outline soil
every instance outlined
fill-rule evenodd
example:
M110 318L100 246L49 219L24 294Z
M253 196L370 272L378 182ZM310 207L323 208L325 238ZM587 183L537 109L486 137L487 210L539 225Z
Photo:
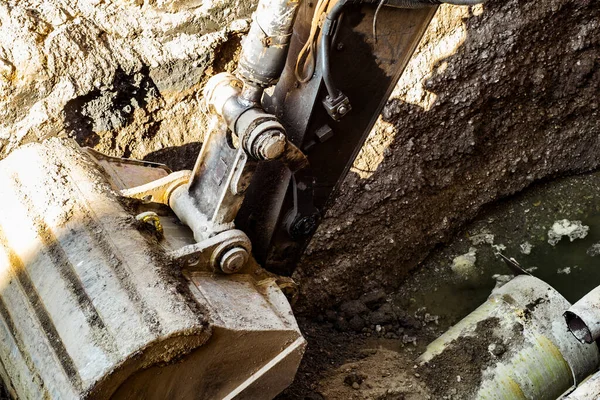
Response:
M409 271L418 266L435 247L446 242L487 204L518 192L539 180L593 169L597 165L600 140L597 93L600 88L600 10L594 2L562 0L540 1L511 0L485 3L480 14L470 13L463 18L464 36L455 51L435 63L430 75L423 78L424 89L436 99L426 107L403 100L406 96L393 97L383 111L382 119L369 142L390 144L381 150L383 160L369 176L356 172L347 177L341 194L318 231L299 267L296 276L304 289L298 308L304 312L315 313L325 304L335 304L376 288L395 289L403 282ZM439 32L448 21L434 21L435 28L426 35L414 60L434 42L440 39Z
M600 283L596 254L588 252L600 239L600 172L537 183L524 192L484 208L476 218L457 233L447 245L437 247L417 270L409 274L397 290L371 292L309 318L301 317L299 322L309 341L308 353L295 382L280 398L285 399L325 398L330 399L381 399L397 380L402 379L405 384L392 398L451 398L464 398L464 388L482 378L478 371L491 363L488 348L490 342L497 345L497 358L510 354L511 346L490 333L495 321L488 320L480 325L478 337L460 339L427 365L415 368L418 358L428 344L484 302L497 283L512 278L511 271L496 254L492 244L504 248L503 253L518 260L522 267L551 285L573 303ZM566 237L554 247L548 243L548 231L555 220L580 220L590 229L587 237L572 242ZM477 256L473 273L467 276L459 275L452 269L452 259L475 247ZM333 362L319 356L319 349L330 346L329 342L342 344ZM349 373L367 377L357 390L344 382ZM354 330L348 321L354 318L354 312L367 321L362 329ZM382 325L380 332L370 321L378 322L391 320L391 333ZM544 300L540 298L525 306L531 315ZM515 337L521 337L522 325L515 324ZM386 317L379 311L381 306L394 314ZM420 388L417 394L409 393L408 385ZM522 243L528 243L532 247L524 252ZM563 272L567 266L572 270L568 275ZM375 376L383 381L373 382Z

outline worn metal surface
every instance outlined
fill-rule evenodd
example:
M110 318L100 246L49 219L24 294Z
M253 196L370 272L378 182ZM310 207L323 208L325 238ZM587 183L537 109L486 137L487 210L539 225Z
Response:
M14 152L0 163L0 209L0 274L2 281L0 299L0 358L9 376L2 377L20 398L76 398L86 395L103 395L111 392L126 379L131 370L180 357L205 342L210 335L208 315L175 289L177 283L165 264L137 230L131 216L127 214L91 162L73 147L65 146L58 140L52 140L43 145L28 145Z
M292 381L304 348L304 340L298 330L286 298L279 288L277 280L254 263L234 277L202 271L184 274L155 240L140 230L140 224L124 207L96 164L69 141L52 139L42 144L31 144L15 151L0 163L0 184L2 188L0 224L0 374L14 397L22 399L133 398L271 398ZM188 228L165 225L165 236L181 228L180 237L190 236Z
M91 148L85 148L85 150L103 170L106 175L110 178L109 181L117 190L139 186L157 180L166 176L172 172L167 166L161 164L131 159L127 159L108 156Z
M170 196L173 190L182 185L188 183L191 176L191 171L185 170L174 172L168 175L138 186L124 188L120 191L122 196L127 197L134 198L146 201L150 201L163 204L168 205Z
M570 331L580 342L591 343L600 338L600 287L597 287L574 304L565 312L564 316Z
M264 100L267 111L278 115L286 130L290 141L307 153L315 180L314 204L323 216L329 205L329 199L346 174L394 87L436 10L436 6L415 10L400 10L383 7L378 16L378 41L373 40L373 28L374 6L347 6L332 47L331 70L339 89L350 98L354 109L340 122L335 122L327 114L321 102L326 93L321 88L322 73L318 64L312 79L305 83L298 83L294 73L298 53L308 38L314 9L309 2L304 2L299 7L285 70L271 97ZM315 229L293 240L288 232L286 216L294 209L294 193L291 174L282 162L268 162L258 167L235 223L251 237L258 261L273 272L290 275ZM325 137L323 131L329 132Z
M222 257L225 253L233 249L243 249L246 253L246 257L245 261L247 261L247 257L251 252L251 243L245 234L241 231L235 229L231 229L218 234L210 238L197 243L185 246L175 249L170 252L171 257L185 263L188 269L211 271L217 270Z
M557 291L542 281L531 276L521 275L494 291L485 303L429 345L426 351L417 361L422 364L433 363L442 364L453 360L441 361L443 353L450 349L461 351L461 340L466 337L484 341L484 345L500 344L507 350L489 362L481 365L481 378L469 381L473 386L465 384L463 398L482 399L555 399L582 381L598 367L599 357L597 344L588 345L579 343L565 328L561 313L571 305ZM487 324L490 330L483 333L482 328Z
M304 350L305 342L298 332L298 328L287 301L279 289L274 279L257 280L251 275L224 276L201 272L194 272L189 275L194 296L201 302L211 304L213 312L211 316L212 335L207 344L192 353L180 363L152 367L139 372L136 377L125 384L116 392L114 399L270 399L291 383Z

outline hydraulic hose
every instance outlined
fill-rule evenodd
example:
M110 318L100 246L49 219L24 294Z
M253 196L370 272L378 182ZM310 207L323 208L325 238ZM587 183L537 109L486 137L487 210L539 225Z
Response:
M448 4L470 6L483 3L485 0L383 0L383 4L380 0L338 0L327 14L323 23L321 37L319 53L319 57L321 61L323 80L329 95L332 99L339 95L339 90L336 88L331 75L330 66L330 54L331 40L336 22L347 4L381 4L397 8L417 8L430 6L444 3Z
M415 8L426 7L444 3L455 5L463 5L470 6L482 3L485 0L338 0L331 8L325 16L321 30L321 35L320 44L318 52L321 63L322 74L322 78L328 94L327 101L331 104L339 101L345 97L340 90L336 88L331 72L330 65L330 54L333 34L336 26L344 7L348 4L378 4L378 12L382 5L399 8ZM338 120L345 112L334 111L335 114L334 119ZM347 109L349 109L349 102L346 96ZM298 64L297 62L296 75L298 78ZM376 16L374 22L374 33L375 31ZM331 109L335 108L332 104Z
M486 0L442 0L444 1L436 0L384 0L384 5L397 8L419 8L433 5L446 4L465 6L471 6L483 3Z
M358 1L342 0L338 0L326 16L322 26L321 37L319 52L319 57L321 61L322 74L323 80L330 98L333 99L337 98L339 94L339 90L336 88L331 75L330 66L330 56L331 38L337 21L345 5L350 2L358 3Z

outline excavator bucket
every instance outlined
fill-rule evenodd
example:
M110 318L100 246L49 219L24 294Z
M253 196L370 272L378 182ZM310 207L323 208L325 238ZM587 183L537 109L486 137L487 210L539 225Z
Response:
M0 162L0 374L12 397L22 399L125 399L272 398L291 383L306 345L276 277L267 273L252 261L240 273L229 275L206 269L196 269L173 258L167 237L190 243L194 242L189 229L178 223L167 207L157 208L158 221L152 226L135 219L140 210L154 205L121 197L118 190L140 185L167 175L168 169L139 162L121 161L84 151L68 139L51 139L41 144L25 145Z

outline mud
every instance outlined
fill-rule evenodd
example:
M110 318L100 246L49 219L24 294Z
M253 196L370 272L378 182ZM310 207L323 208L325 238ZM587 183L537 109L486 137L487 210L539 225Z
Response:
M522 193L485 207L474 220L457 233L448 244L435 249L418 270L410 274L397 290L371 292L319 314L313 319L301 318L301 326L306 330L320 325L322 334L309 338L309 346L325 346L331 336L339 335L345 325L330 323L357 311L366 322L383 304L389 304L393 310L401 310L402 318L410 322L410 327L404 326L403 335L393 338L383 331L378 332L369 325L357 333L348 324L343 332L348 356L346 360L337 360L338 368L324 360L320 363L311 363L311 376L299 375L292 388L307 388L327 398L338 399L372 399L384 396L391 383L404 379L406 391L409 384L422 383L426 391L420 398L438 399L444 396L455 396L452 391L440 395L427 392L442 393L446 385L436 381L431 367L422 367L415 371L415 361L429 343L483 303L497 284L512 277L510 269L496 254L492 244L505 247L504 254L516 258L523 268L552 285L571 302L576 301L600 283L600 272L597 267L596 256L587 253L600 239L600 173L594 173L558 179L534 185ZM458 344L467 350L465 354L449 354L445 361L456 360L449 365L438 359L446 368L434 370L447 377L449 388L460 389L456 376L461 375L461 384L475 383L464 376L463 370L474 372L469 365L476 363L485 365L489 360L489 348L480 354L470 350L484 347L482 343L467 338L466 343L461 340ZM590 228L586 238L572 241L565 238L554 247L548 243L548 231L555 221L564 219L579 220ZM370 377L386 375L387 386L361 387L355 390L342 383L349 367L354 366L353 373ZM474 274L468 279L456 274L452 268L453 259L469 250L475 246L478 255L474 268ZM490 337L487 345L496 344L493 354L497 357L511 356L511 345ZM539 298L526 305L526 314L530 316L545 299ZM522 337L523 324L517 323L514 327L514 338ZM521 253L521 245L526 242L533 246L528 254ZM572 272L566 275L559 272L568 266ZM303 396L285 396L281 398L303 399ZM405 340L404 334L415 339L415 342ZM457 346L453 351L460 352L461 347ZM367 312L360 303L367 305ZM357 355L364 357L357 361Z

